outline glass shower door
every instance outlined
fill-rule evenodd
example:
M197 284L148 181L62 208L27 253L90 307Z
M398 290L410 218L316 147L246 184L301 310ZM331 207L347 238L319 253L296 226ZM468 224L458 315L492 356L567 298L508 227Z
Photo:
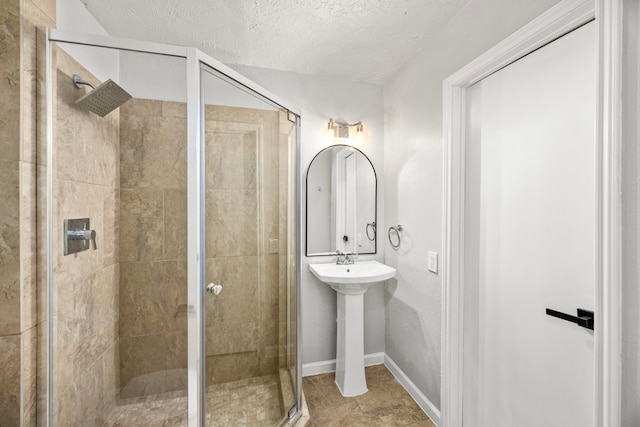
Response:
M187 211L187 158L186 57L67 42L51 42L50 71L47 82L51 95L51 139L47 198L51 204L49 233L53 244L47 254L51 270L49 274L49 372L41 372L41 379L49 377L49 408L40 408L42 419L50 410L50 424L56 426L98 426L183 425L187 420L187 243L185 232ZM124 90L131 97L114 101Z
M146 425L185 426L274 426L287 424L300 408L300 380L297 347L297 244L298 116L250 89L258 87L195 49L130 40L49 30L47 48L47 126L46 165L37 172L47 179L38 203L44 229L39 234L40 244L48 249L37 274L47 278L42 316L45 331L39 339L39 415L43 425L121 426ZM228 72L242 84L203 64L207 63ZM131 96L123 105L120 96L125 91ZM110 112L102 109L118 99Z
M235 83L205 65L201 70L202 134L203 147L204 277L207 292L204 298L204 382L206 421L209 426L245 425L270 427L285 424L295 412L297 399L297 381L295 343L296 328L295 317L296 286L295 162L294 158L298 116Z

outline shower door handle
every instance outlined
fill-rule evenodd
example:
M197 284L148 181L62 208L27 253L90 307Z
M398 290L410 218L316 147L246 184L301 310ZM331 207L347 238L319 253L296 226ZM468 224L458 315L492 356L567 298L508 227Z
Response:
M219 295L222 291L222 285L217 285L213 283L207 284L206 291L214 294L215 295Z
M594 330L594 312L589 310L581 309L577 309L577 316L574 316L554 310L546 308L546 314L555 317L574 323L582 327L592 330Z

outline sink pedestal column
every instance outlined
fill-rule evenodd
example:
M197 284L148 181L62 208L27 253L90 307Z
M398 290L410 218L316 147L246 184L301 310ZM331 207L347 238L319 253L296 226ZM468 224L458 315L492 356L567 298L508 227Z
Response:
M347 265L332 263L309 264L309 268L314 275L337 292L337 338L336 371L335 380L338 387L343 396L357 396L368 392L365 376L364 363L364 293L371 287L395 276L396 269L372 260Z
M346 292L334 288L337 292L337 341L336 372L335 381L343 396L355 396L363 394L368 391L366 383L364 365L364 298L365 289L350 290Z

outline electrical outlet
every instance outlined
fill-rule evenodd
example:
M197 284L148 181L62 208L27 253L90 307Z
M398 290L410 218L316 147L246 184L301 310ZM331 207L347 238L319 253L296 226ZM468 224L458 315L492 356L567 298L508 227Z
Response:
M429 251L428 254L428 270L432 272L437 274L438 272L438 253Z

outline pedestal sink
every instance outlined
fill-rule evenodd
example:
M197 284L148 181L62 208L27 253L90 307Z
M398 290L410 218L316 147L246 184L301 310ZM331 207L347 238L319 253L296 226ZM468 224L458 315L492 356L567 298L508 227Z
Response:
M366 383L364 367L364 317L363 306L364 294L368 288L395 276L397 270L384 264L374 261L364 261L349 265L339 265L332 263L310 264L310 270L316 277L337 291L337 340L336 373L335 381L343 396L356 396L368 392Z

